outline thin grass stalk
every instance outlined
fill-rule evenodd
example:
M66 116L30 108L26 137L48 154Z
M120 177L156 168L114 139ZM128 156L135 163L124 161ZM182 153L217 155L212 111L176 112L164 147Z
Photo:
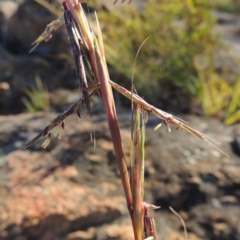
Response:
M122 142L116 114L115 105L111 86L109 82L110 78L106 66L105 57L100 56L100 50L95 52L96 60L100 85L101 94L106 111L108 120L109 127L111 134L114 148L117 160L123 186L127 203L128 210L131 218L135 239L136 240L142 240L138 236L134 221L133 213L132 206L133 208L132 195L130 185L130 181L128 173L127 165L122 146ZM102 38L98 41L102 42ZM103 43L99 44L103 46Z
M141 124L142 122L141 129L141 141L140 145L141 143L140 150L140 156L141 162L140 160L141 167L140 165L141 171L141 193L143 201L144 199L144 180L145 164L145 122L143 118L143 114L145 113L142 113L141 116Z
M121 176L124 180L123 182L128 204L129 206L127 207L131 208L132 204L132 198L130 190L129 178L126 163L125 157L123 151L121 138L115 108L115 103L113 97L112 90L108 80L108 75L105 69L103 68L104 64L99 54L96 54L97 64L99 76L101 94L103 99L103 101L107 114L108 121L111 134L115 151L119 166L119 168Z
M94 41L95 36L89 29L88 23L80 4L77 8L75 4L73 7L70 0L66 0L66 4L71 14L72 12L73 19L78 31L83 41L83 44L86 48L90 57L90 63L93 71L100 84L100 90L103 101L107 115L109 127L111 134L114 148L122 181L123 186L126 198L128 208L131 218L133 226L135 238L137 240L141 240L137 238L136 231L134 225L134 220L132 210L132 196L127 166L126 161L123 150L122 145L121 137L116 114L115 105L111 86L108 80L110 80L105 59L103 47L103 41L100 34L98 37L98 41ZM101 32L99 25L98 26L98 32ZM101 49L98 49L100 45ZM80 11L80 13L76 11Z
M133 161L132 174L132 185L133 207L133 212L135 228L136 228L137 238L139 240L143 239L143 208L142 187L142 182L141 178L142 174L141 170L141 110L139 106L137 106L136 113L135 126L133 140L134 146L133 150L134 152L133 157L134 157Z

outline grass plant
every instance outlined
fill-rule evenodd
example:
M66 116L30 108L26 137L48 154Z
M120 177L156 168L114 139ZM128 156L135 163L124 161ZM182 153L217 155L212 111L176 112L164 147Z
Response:
M170 124L174 126L178 129L181 128L186 130L196 137L205 141L211 144L211 139L187 125L186 123L168 113L157 108L147 102L132 90L130 91L111 80L109 74L105 56L104 44L102 34L98 20L97 15L95 15L96 26L97 32L93 32L81 5L83 1L79 0L62 0L63 12L63 17L68 34L77 70L77 78L79 82L79 87L82 92L82 98L52 121L49 125L44 128L41 133L24 146L21 150L25 149L40 138L46 138L42 147L47 147L53 135L59 137L65 128L65 123L67 119L73 116L80 117L80 106L85 105L91 117L91 107L89 99L94 95L98 93L101 97L106 111L107 119L112 138L113 145L125 195L126 201L132 224L135 240L141 240L145 239L152 240L157 239L157 236L154 221L149 212L150 208L158 208L150 203L144 202L144 153L145 125L146 119L152 115L159 117L159 122L166 124L170 132ZM112 90L113 88L132 102L132 111L135 116L135 124L132 124L131 155L129 162L124 154L115 106ZM59 22L52 23L51 28L47 27L44 33L36 40L35 44L39 44L43 40L49 40L49 37L52 33L51 29L55 29L59 26ZM127 37L123 35L122 38Z
M35 86L29 89L25 90L25 92L27 96L22 98L22 102L23 102L28 112L33 113L35 113L41 111L49 111L50 107L50 100L49 93L46 87L44 87L40 76L41 75L37 74L35 76Z
M113 70L114 80L120 82L123 87L130 87L131 83L131 66L134 60L134 56L143 40L147 37L149 38L146 48L142 49L141 55L138 58L138 67L135 72L135 85L138 92L145 100L167 109L169 105L171 107L183 108L179 110L189 111L192 107L196 109L196 103L205 115L219 117L227 124L233 124L240 121L239 107L237 102L240 101L238 90L239 69L238 74L233 74L228 70L224 64L224 59L219 60L223 62L221 68L225 70L219 71L215 63L219 61L217 53L220 49L229 52L221 42L219 37L213 34L215 20L211 11L212 7L218 8L221 4L233 3L235 1L229 0L218 0L211 2L207 0L188 0L178 1L148 0L144 8L141 12L131 5L124 5L127 7L114 11L101 11L99 15L103 30L103 36L107 62ZM50 39L52 32L56 31L58 27L63 26L64 22L64 15L59 13L58 8L54 11L49 3L44 0L34 0L51 10L58 13L59 18L48 25L44 32L34 43L33 50L41 41ZM95 1L91 1L87 2L94 7ZM238 61L231 55L233 62ZM236 7L239 3L235 2ZM116 43L113 48L113 42ZM240 67L239 63L236 68Z
M210 60L211 65L216 50L219 45L218 37L212 33L215 20L209 8L209 0L185 0L181 1L171 0L148 0L141 11L132 5L123 9L105 12L100 12L99 17L102 25L106 51L108 62L114 69L119 82L122 81L125 86L129 86L131 81L131 65L134 60L135 54L143 39L149 37L148 43L146 48L142 49L141 54L138 59L138 67L135 73L135 83L139 93L147 100L157 105L162 102L168 102L170 105L172 99L176 100L182 96L186 102L194 97L198 97L198 89L196 86L199 80L193 61L194 56L201 55L206 55ZM113 47L112 42L118 43ZM121 80L122 75L125 81Z

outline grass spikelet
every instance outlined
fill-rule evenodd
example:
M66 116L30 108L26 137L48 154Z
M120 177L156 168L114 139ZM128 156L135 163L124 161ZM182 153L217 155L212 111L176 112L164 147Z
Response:
M76 117L80 118L80 116L79 109L83 106L85 102L84 98L82 98L77 102L75 103L65 111L59 115L47 126L34 138L24 145L20 150L21 151L25 150L26 149L33 144L39 139L46 136L54 129L60 126L62 127L61 125L64 121L66 122L68 118L70 118L75 115ZM98 90L99 89L99 85L96 85L90 92L89 96L91 96L95 94Z
M64 24L64 17L63 13L59 18L53 21L49 24L46 27L44 31L32 44L32 46L33 46L29 52L30 53L36 48L37 48L40 43L44 41L46 42L50 40L52 36L53 33Z

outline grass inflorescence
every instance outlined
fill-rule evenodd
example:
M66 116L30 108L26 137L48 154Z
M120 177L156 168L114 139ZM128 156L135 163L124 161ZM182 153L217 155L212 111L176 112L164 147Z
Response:
M154 221L150 214L149 208L155 209L158 207L144 201L144 172L145 126L147 119L153 115L157 116L160 122L164 123L170 131L170 125L186 130L196 137L205 141L211 143L211 139L189 126L183 121L172 115L157 108L150 104L133 91L133 86L131 91L130 91L111 80L109 74L105 56L104 44L97 16L95 14L96 26L97 32L93 31L89 23L81 5L83 1L79 0L66 0L62 2L63 10L63 16L48 26L44 32L34 43L38 45L42 40L49 40L52 33L64 22L66 26L76 68L76 77L79 83L79 88L82 93L82 97L68 109L62 113L43 129L41 133L25 145L22 149L23 150L41 138L46 138L42 146L46 148L53 136L61 137L68 119L74 116L81 118L80 112L80 108L85 105L90 116L92 115L91 110L90 98L97 93L102 99L106 111L107 119L112 137L113 145L125 195L128 209L131 218L134 235L134 240L153 239L157 239L156 231ZM127 161L123 151L121 135L120 133L112 90L113 88L132 102L132 108L135 118L135 123L132 127L131 150L131 154L130 161Z

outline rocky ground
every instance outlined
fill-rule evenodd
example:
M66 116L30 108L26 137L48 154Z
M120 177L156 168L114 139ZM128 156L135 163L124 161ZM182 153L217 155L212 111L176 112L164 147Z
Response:
M104 115L94 117L94 123L86 119L68 123L62 140L54 140L46 150L41 149L42 139L23 153L16 152L20 147L36 134L54 118L55 114L23 114L16 116L1 116L0 121L0 143L1 147L0 168L0 214L0 239L9 240L26 239L72 239L131 239L132 234L131 229L113 150L109 131ZM153 129L159 120L150 117L146 134L146 201L162 207L154 213L159 239L173 240L184 239L181 222L167 207L172 206L182 217L186 223L191 239L224 240L236 240L240 238L240 190L240 164L238 138L235 134L240 131L239 126L226 127L215 120L189 116L184 116L184 120L220 143L218 147L231 157L226 157L210 145L199 140L182 130L169 133L165 127L154 133ZM127 156L129 156L130 119L131 115L120 113L119 117L121 128L124 148ZM95 129L96 148L91 140L90 132Z
M68 123L62 140L54 140L46 150L41 148L42 139L22 153L17 150L43 129L50 121L56 117L56 113L23 114L23 104L20 100L25 90L34 84L36 74L40 74L43 83L48 86L51 96L51 104L56 112L61 110L78 99L79 95L73 90L77 88L73 61L68 58L70 50L64 28L55 34L50 42L41 44L30 56L28 52L31 44L39 35L50 21L57 17L31 0L21 5L16 1L0 1L0 115L0 166L0 240L69 240L94 239L98 240L123 239L132 239L132 232L108 128L101 104L93 99L93 123L86 117L80 120ZM217 120L191 116L180 116L193 127L219 142L218 147L231 157L227 157L211 146L195 138L182 130L169 132L164 128L154 133L153 128L160 122L153 117L148 121L146 145L146 201L162 207L153 213L159 238L163 240L184 240L183 228L180 220L169 209L170 205L179 213L186 223L190 240L240 240L240 132L239 123L231 127L224 126ZM231 14L215 13L218 23L214 31L224 34L224 42L229 44L232 54L240 56L239 38L240 18ZM119 114L124 148L127 156L129 155L130 113L122 110ZM95 129L96 148L91 141L90 134Z

